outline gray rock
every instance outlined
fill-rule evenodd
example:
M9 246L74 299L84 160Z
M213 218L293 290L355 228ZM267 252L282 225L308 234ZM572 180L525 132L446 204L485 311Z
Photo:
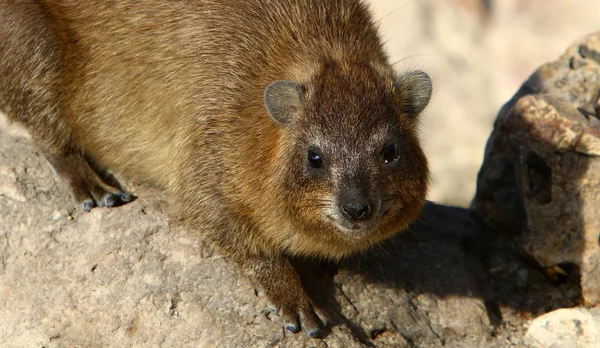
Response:
M0 131L0 340L2 347L362 347L525 347L525 331L531 318L558 308L580 305L578 278L571 273L561 286L553 286L511 247L473 219L469 210L429 203L418 220L407 231L365 253L336 265L295 260L302 278L313 298L331 313L333 325L327 338L318 340L284 332L279 317L267 311L269 303L232 265L198 234L184 229L167 215L168 207L160 193L149 188L126 185L139 199L116 209L95 208L90 214L73 209L74 205L30 140ZM592 188L580 189L575 195L555 189L565 182L577 189L573 176L594 174L588 170L580 173L566 170L568 164L578 166L595 158L595 133L598 123L590 112L598 110L584 98L592 100L595 69L596 46L588 39L587 49L576 45L569 54L576 59L539 72L503 110L491 139L480 182L482 196L477 196L473 207L481 220L497 229L514 230L524 246L551 239L541 234L573 222L574 197L592 192ZM533 255L539 260L550 254L549 260L575 260L582 267L584 295L589 300L592 259L564 258L563 246ZM565 87L554 71L574 71L569 79L587 83L570 84L561 101L553 95ZM542 215L548 197L565 209L565 215ZM540 159L523 154L547 153L540 139L547 139L560 150ZM553 93L519 98L536 87ZM544 165L554 170L549 195ZM571 246L580 257L586 249L585 243ZM522 187L523 177L533 182L531 193ZM534 172L521 172L523 163L533 164ZM539 222L546 230L521 228ZM560 127L533 127L560 121ZM524 140L507 135L508 127ZM573 111L573 105L584 105L583 111Z
M575 309L560 309L543 315L532 321L527 331L526 336L530 345L536 348L559 348L563 347L576 348L589 348L600 347L600 309L585 309L577 308Z
M600 206L600 129L599 125L600 69L600 33L595 33L576 43L558 60L544 65L526 81L514 97L500 111L486 149L485 159L479 174L477 193L471 207L478 218L501 234L512 236L543 268L565 263L577 264L580 268L582 293L585 302L592 305L600 303L600 216L597 211Z
M490 338L493 331L486 305L489 295L485 287L484 266L465 252L464 241L477 234L478 228L465 210L429 204L422 218L423 222L412 227L410 233L403 234L372 251L339 265L319 265L297 261L306 285L332 314L334 326L326 339L318 340L283 331L280 319L266 310L269 306L265 298L198 234L183 229L165 213L168 209L160 193L148 188L127 186L140 197L133 202L117 208L96 208L90 214L73 209L74 205L46 162L27 139L0 132L0 340L2 347L196 347L362 347L366 346L415 347L503 347L507 341L503 338Z

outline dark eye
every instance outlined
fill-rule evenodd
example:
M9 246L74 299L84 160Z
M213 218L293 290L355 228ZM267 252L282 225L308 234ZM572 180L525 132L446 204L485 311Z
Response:
M398 146L394 143L392 143L388 145L383 149L383 157L385 164L390 164L398 160L399 156Z
M312 168L318 169L323 167L323 160L321 155L316 150L310 149L308 151L307 161L308 159L308 165Z

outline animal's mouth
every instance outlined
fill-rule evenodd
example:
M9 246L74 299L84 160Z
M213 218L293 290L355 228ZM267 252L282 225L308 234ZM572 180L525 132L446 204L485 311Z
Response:
M339 232L345 236L354 239L361 239L365 237L369 236L372 229L371 227L363 227L356 224L348 224L344 225L338 222L334 217L328 216L329 219L333 222Z
M352 239L358 240L368 238L382 233L381 227L390 224L396 227L396 223L405 222L405 210L418 203L418 197L413 199L401 201L381 199L375 206L376 211L369 219L361 221L354 221L347 219L334 204L322 210L321 220L329 222L338 232L342 236Z
M389 214L390 211L389 206L384 206L382 205L378 214L374 215L371 219L364 221L356 222L350 221L339 214L326 214L327 219L333 222L340 231L345 235L356 238L363 238L371 235L381 218Z
M327 217L337 225L343 229L352 230L352 231L356 231L364 229L365 228L358 223L351 223L343 224L343 225L334 217L330 215L327 215Z

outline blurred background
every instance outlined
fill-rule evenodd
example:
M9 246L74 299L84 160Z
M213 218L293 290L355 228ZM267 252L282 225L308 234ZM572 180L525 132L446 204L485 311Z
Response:
M576 39L588 33L600 30L600 0L366 0L371 6L392 61L397 71L419 68L429 72L434 82L434 94L432 102L422 117L421 135L431 163L432 183L429 199L449 204L468 206L475 190L477 172L481 164L486 141L491 131L494 119L499 109L538 66L555 59Z
M429 199L448 204L468 206L475 192L476 176L482 161L486 141L491 131L494 119L499 109L538 66L555 59L577 38L600 29L600 0L363 0L369 3L392 61L397 71L412 69L423 69L431 75L434 83L434 92L432 101L422 116L421 135L431 164L432 178ZM0 128L6 127L4 118L0 116Z

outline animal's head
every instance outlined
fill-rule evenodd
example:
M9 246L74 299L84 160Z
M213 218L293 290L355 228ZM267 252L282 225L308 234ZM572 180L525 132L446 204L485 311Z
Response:
M381 73L367 66L330 64L325 66L307 82L275 81L264 90L265 106L272 119L279 124L285 134L280 148L279 161L285 161L279 174L281 190L290 216L304 226L303 232L310 238L323 241L325 245L340 244L340 250L359 249L400 231L416 218L424 202L428 184L428 165L418 139L417 130L418 116L428 103L432 92L431 78L423 71L411 71L398 76ZM310 253L310 250L299 250L298 253ZM341 252L332 252L333 257Z

